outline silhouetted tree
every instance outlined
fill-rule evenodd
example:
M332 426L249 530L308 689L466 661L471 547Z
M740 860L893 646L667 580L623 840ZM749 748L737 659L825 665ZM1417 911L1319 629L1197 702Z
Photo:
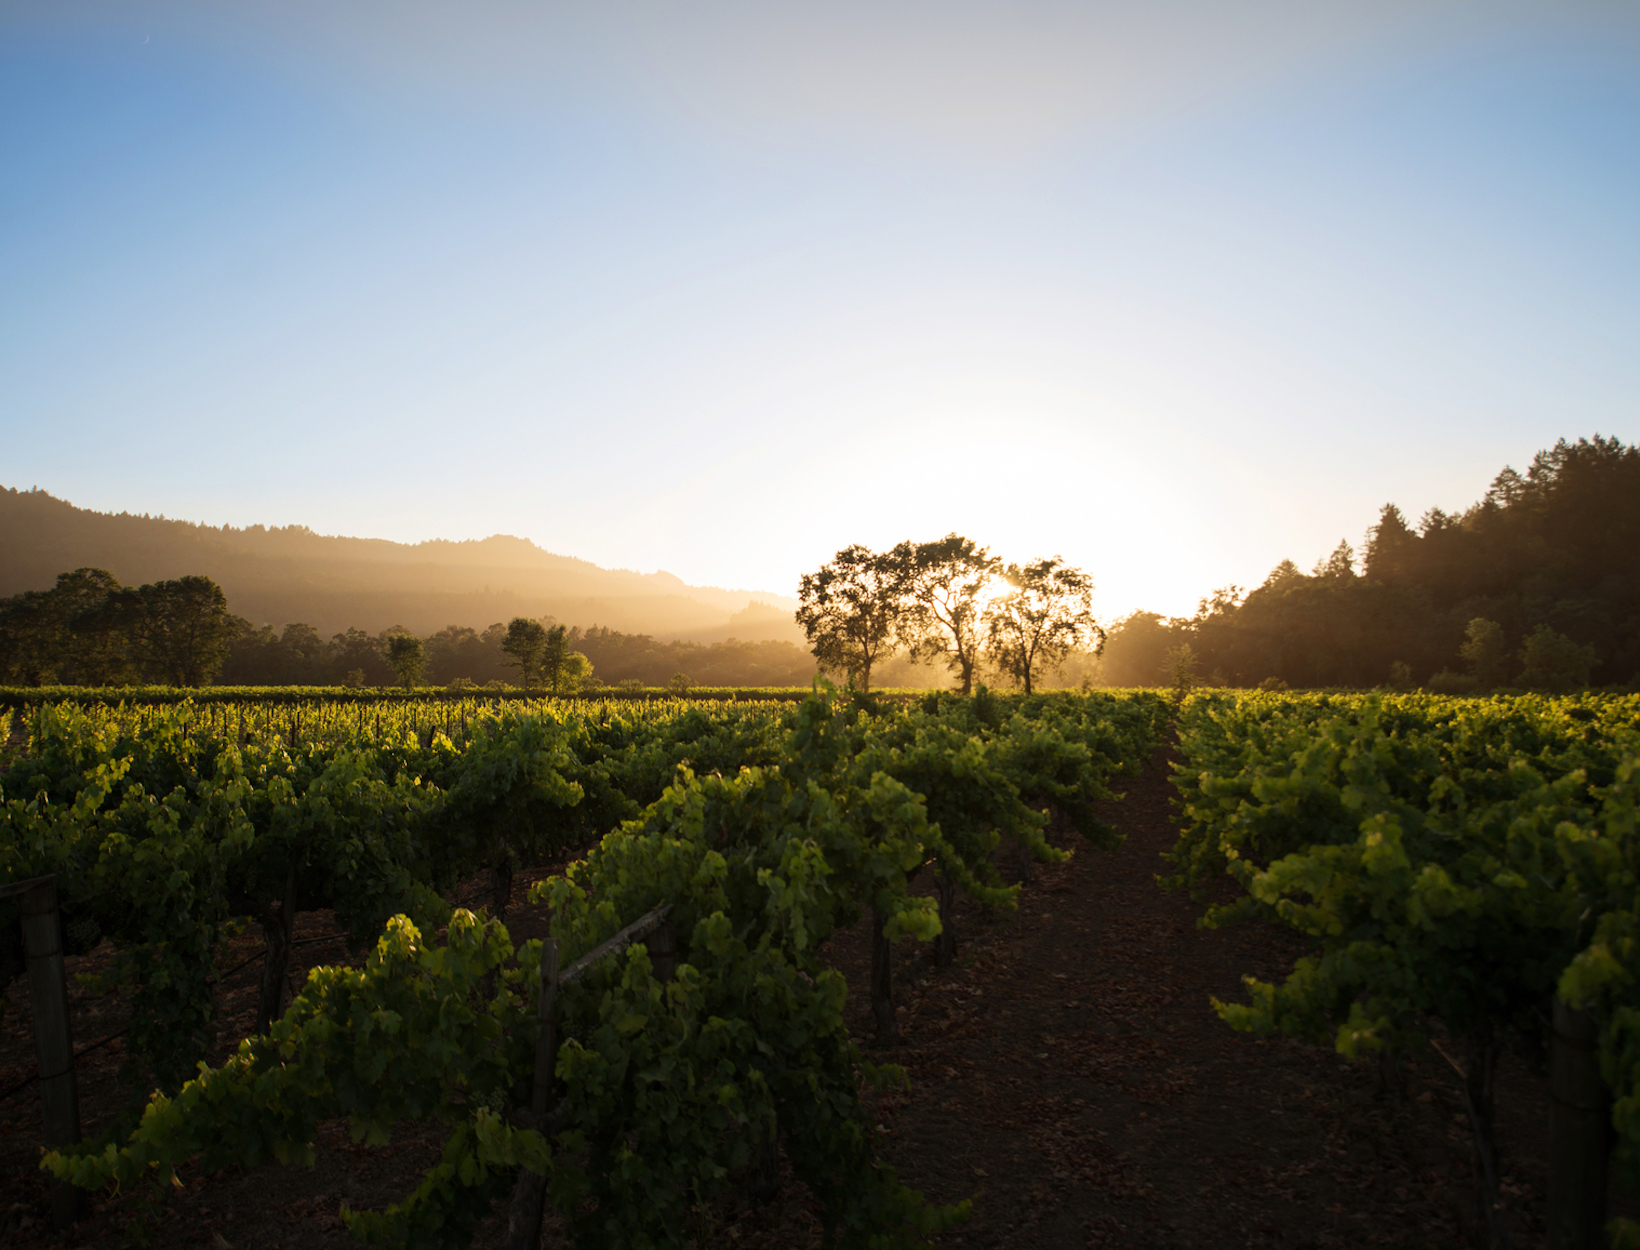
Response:
M1103 651L1100 678L1105 685L1124 687L1157 685L1164 681L1164 657L1171 646L1176 645L1174 633L1166 619L1154 612L1136 611L1121 619L1110 627Z
M401 684L408 690L419 681L425 665L425 654L422 641L408 633L394 633L387 638L384 650L384 656Z
M543 671L561 659L561 646L549 662L547 654L551 642L548 628L538 621L523 617L515 617L509 622L505 638L501 645L508 666L519 669L523 686L526 692L530 689L533 681L542 675ZM564 627L556 625L552 631L561 643Z
M1338 546L1325 560L1318 562L1313 572L1313 576L1336 581L1348 581L1357 576L1354 567L1354 552L1347 540L1341 540Z
M28 591L0 603L0 671L5 678L36 686L48 681L63 684L90 685L114 684L129 678L132 666L128 644L109 602L123 588L106 569L82 568L59 575L50 591Z
M122 590L110 597L110 607L137 659L174 685L193 687L209 684L227 656L233 642L249 625L228 611L226 597L218 585L208 577L194 575Z
M915 551L907 541L882 554L857 544L845 548L813 574L803 575L799 589L800 605L795 615L822 667L856 676L862 690L869 690L872 665L892 648L904 623L916 578Z
M544 640L541 655L541 671L554 696L573 693L593 671L593 665L584 654L572 648L579 634L569 630L563 625L555 625L544 631Z
M1197 685L1198 658L1190 644L1186 642L1168 650L1164 656L1163 673L1176 698L1181 698Z
M0 652L7 681L36 687L56 681L60 656L57 644L57 620L48 591L25 591L4 601L0 606Z
M1527 638L1518 656L1525 667L1519 678L1520 684L1535 689L1553 692L1565 692L1587 687L1591 670L1598 661L1598 654L1593 647L1580 645L1546 625L1540 624Z
M460 678L479 683L504 679L508 666L507 657L502 648L507 635L507 626L497 623L480 632L470 627L450 625L426 639L429 656L429 681L445 686Z
M1479 687L1486 688L1501 685L1507 680L1509 655L1503 628L1497 622L1477 617L1470 621L1466 629L1466 641L1459 647L1459 653Z
M1370 531L1364 554L1363 575L1367 578L1386 583L1404 582L1415 570L1418 536L1407 523L1403 513L1394 503L1383 505L1378 523Z
M394 675L382 652L385 640L390 634L410 632L401 626L393 626L379 635L372 635L361 629L354 627L332 637L329 648L331 672L334 679L345 684L351 684L351 675L357 671L363 674L362 685L383 686L394 680Z
M123 587L107 570L84 567L59 575L49 597L57 624L59 680L78 685L101 685L117 683L129 677L131 668L129 649L121 633L115 613L109 610L112 599Z
M915 661L942 659L958 679L960 694L969 695L983 642L980 615L982 597L1003 562L966 538L952 533L935 542L917 544L913 550L913 571L907 608L899 633Z
M1057 556L1022 565L1009 564L1002 575L1013 592L988 604L982 617L986 630L986 649L1000 669L1021 683L1026 694L1032 693L1033 675L1040 667L1057 662L1073 649L1091 645L1102 648L1106 632L1095 622L1091 609L1092 582L1082 571L1067 566Z

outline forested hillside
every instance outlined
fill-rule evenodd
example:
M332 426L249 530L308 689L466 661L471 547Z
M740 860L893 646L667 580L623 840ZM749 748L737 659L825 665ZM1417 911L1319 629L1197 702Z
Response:
M86 511L41 491L0 490L0 598L49 589L61 572L82 568L104 569L125 586L201 575L220 585L235 613L257 626L305 622L325 638L353 628L375 633L396 625L423 637L451 625L479 630L516 616L543 617L665 637L802 640L790 617L796 601L766 592L690 586L671 574L612 570L543 550L525 539L498 535L470 542L433 541L417 544L319 535L303 526L219 528L159 517Z
M9 682L179 680L184 672L233 684L391 684L396 678L387 656L394 635L420 640L418 680L430 683L513 681L519 675L502 648L509 619L562 622L599 683L664 684L680 674L707 685L805 685L817 669L887 685L1172 685L1435 688L1452 694L1512 686L1559 690L1640 682L1640 449L1599 435L1539 452L1524 473L1505 467L1480 501L1457 515L1431 508L1414 527L1396 504L1386 504L1359 553L1345 540L1307 574L1285 559L1251 593L1232 585L1213 592L1188 619L1137 611L1104 630L1091 615L1092 577L1055 559L1010 566L960 535L875 553L854 545L802 584L800 601L688 586L670 575L605 570L510 538L408 545L316 535L304 528L225 530L156 518L87 513L41 492L0 491L0 591L13 590L0 613L0 667ZM210 662L190 658L203 601L180 611L189 580L211 584L210 614L224 617ZM1009 649L1009 607L1031 602L1028 665ZM1071 576L1075 595L1042 579Z
M1167 620L1153 613L1134 613L1112 628L1101 673L1109 685L1156 684L1181 668L1218 685L1360 686L1434 684L1455 691L1511 685L1564 688L1640 681L1640 449L1598 435L1539 452L1524 474L1505 467L1480 501L1458 515L1431 508L1414 527L1396 504L1385 505L1359 556L1346 541L1308 574L1285 560L1250 594L1233 585L1213 593L1192 618Z

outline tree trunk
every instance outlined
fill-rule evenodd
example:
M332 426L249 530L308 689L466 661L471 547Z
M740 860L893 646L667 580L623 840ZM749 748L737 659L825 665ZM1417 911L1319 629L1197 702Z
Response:
M936 877L936 885L941 931L936 939L934 947L934 962L936 967L948 967L954 962L957 952L957 943L954 920L956 889L955 884L942 866Z
M1603 1232L1606 1216L1608 1164L1612 1133L1610 1093L1600 1075L1597 1025L1591 1013L1570 1008L1557 996L1553 1004L1554 1022L1550 1067L1552 1109L1547 1223L1549 1250L1598 1250L1607 1243Z
M1479 1215L1490 1250L1508 1250L1510 1242L1507 1223L1501 1204L1500 1175L1495 1140L1495 1074L1499 1048L1490 1025L1481 1025L1468 1036L1468 1061L1465 1076L1465 1098L1471 1126Z
M266 1034L282 1013L286 978L296 913L295 881L296 868L294 861L288 867L284 897L278 910L264 911L261 922L267 952L259 998L257 1034Z
M899 1040L893 1000L892 983L892 946L884 931L884 918L879 909L872 906L872 960L870 998L876 1027L876 1044L883 1046L897 1045Z

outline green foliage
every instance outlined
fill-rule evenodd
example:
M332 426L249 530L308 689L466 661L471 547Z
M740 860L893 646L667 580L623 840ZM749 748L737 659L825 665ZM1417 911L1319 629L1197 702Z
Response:
M209 684L247 623L229 613L223 592L211 578L195 575L134 587L124 587L105 569L83 568L59 576L50 592L27 592L0 602L0 676L36 686L56 681L105 682L127 680L144 671L181 686L196 687Z
M1002 574L1012 592L990 601L982 616L985 629L985 648L999 668L1017 681L1027 695L1032 694L1034 673L1064 658L1073 649L1093 644L1096 652L1103 644L1106 632L1095 622L1091 609L1092 579L1054 557L1019 565L1009 564Z
M1459 655L1468 666L1474 685L1479 688L1490 688L1503 684L1506 678L1509 661L1504 631L1498 623L1482 618L1470 620L1466 629L1466 641L1459 647Z
M1627 573L1640 546L1640 448L1601 436L1563 441L1537 455L1525 473L1504 469L1484 498L1456 516L1433 508L1414 528L1393 504L1385 507L1368 540L1362 575L1356 576L1346 544L1307 575L1285 560L1243 602L1168 625L1169 644L1187 640L1196 648L1206 672L1221 671L1238 687L1272 674L1304 687L1365 687L1380 681L1393 661L1406 662L1418 682L1449 668L1474 678L1478 689L1495 689L1516 677L1514 652L1535 627L1543 623L1597 652L1592 669L1562 685L1541 682L1542 689L1574 689L1590 679L1605 686L1631 682L1640 672L1640 583ZM1112 656L1126 670L1126 641ZM1153 626L1133 639L1163 632ZM1445 683L1430 689L1461 693Z
M540 679L548 643L548 630L542 623L525 617L515 617L508 625L501 649L507 657L506 665L519 669L525 691L529 690L533 682Z
M969 695L982 646L981 605L986 590L1001 567L1001 560L988 554L988 550L953 532L935 542L917 544L913 550L914 571L906 618L900 635L914 661L942 660L958 680L958 693Z
M1432 676L1427 684L1429 692L1436 695L1460 696L1475 694L1478 688L1478 682L1473 675L1443 669Z
M856 543L838 552L831 561L801 579L796 623L802 628L823 671L846 675L864 690L870 690L871 669L878 659L886 654L911 619L911 598L918 572L915 549L907 541L886 552L876 553Z
M1172 692L1175 702L1180 702L1197 684L1197 656L1189 643L1182 643L1166 652L1163 662L1163 675Z
M1594 647L1580 645L1546 625L1539 625L1526 640L1521 649L1519 658L1525 667L1519 678L1520 684L1532 689L1561 693L1588 687L1590 673L1600 659Z
M394 633L389 637L385 650L385 657L402 686L408 691L419 682L425 665L425 653L421 641L413 636L403 633Z
M1110 844L1092 809L1111 773L1138 769L1167 721L1167 704L1153 695L940 698L914 709L821 687L800 705L558 701L499 711L485 702L219 706L40 708L26 759L4 779L0 881L58 871L70 931L114 938L117 977L135 993L132 1051L157 1073L163 1091L99 1139L46 1159L55 1174L87 1186L168 1180L182 1160L198 1155L207 1167L307 1160L318 1122L346 1114L358 1139L381 1142L396 1120L432 1116L450 1126L444 1155L407 1200L383 1212L345 1212L356 1235L375 1245L460 1246L524 1167L545 1172L580 1244L683 1245L689 1210L712 1197L777 1132L794 1169L820 1199L830 1234L844 1246L912 1246L963 1217L967 1205L931 1210L875 1158L860 1085L902 1079L863 1062L842 1023L843 982L816 955L829 934L875 908L890 935L928 941L941 930L936 905L911 887L929 861L978 898L1011 907L988 859L1000 834L1012 834L1038 859L1064 856L1043 840L1040 807L1055 803L1091 838ZM512 1119L531 1084L539 944L516 951L499 922L448 908L435 892L483 867L527 862L592 841L586 857L536 889L553 903L553 932L572 961L660 902L670 902L679 937L676 973L659 982L642 944L599 964L560 993L562 1120L549 1139ZM185 1079L211 1037L209 973L223 932L265 908L293 879L300 907L330 907L371 955L362 969L320 968L267 1034L246 1039L226 1065Z
M1308 934L1316 946L1279 984L1248 980L1248 1001L1214 1005L1236 1029L1305 1035L1351 1056L1420 1044L1435 1024L1485 1050L1505 1035L1521 1039L1529 1054L1544 1053L1551 995L1594 1009L1602 1023L1602 1064L1617 1099L1613 1119L1630 1173L1640 1174L1640 916L1635 903L1639 878L1640 700L1632 697L1445 699L1424 695L1364 697L1328 696L1196 698L1182 720L1181 749L1186 761L1175 778L1186 828L1172 854L1175 884L1204 889L1216 872L1227 871L1243 889L1239 900L1208 910L1207 926L1258 913Z

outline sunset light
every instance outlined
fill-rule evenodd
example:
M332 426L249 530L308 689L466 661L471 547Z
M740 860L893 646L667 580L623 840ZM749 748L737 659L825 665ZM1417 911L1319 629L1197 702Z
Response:
M0 1245L9 1250L208 1246L223 1250L1366 1250L1605 1250L1640 1246L1640 2L1613 0L3 0L0 4Z

